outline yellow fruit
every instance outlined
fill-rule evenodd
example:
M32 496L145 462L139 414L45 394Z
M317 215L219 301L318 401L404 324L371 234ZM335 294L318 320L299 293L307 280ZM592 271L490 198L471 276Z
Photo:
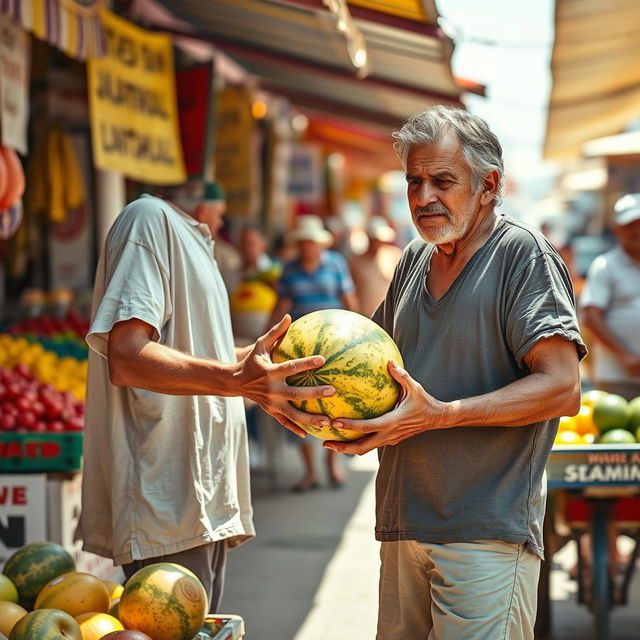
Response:
M76 572L69 572L51 580L39 593L35 602L35 609L59 609L74 617L89 612L108 612L110 605L110 599L108 590L102 580L88 573Z
M113 604L113 601L120 598L121 595L124 588L121 584L113 581L103 580L103 582L107 588L109 595L111 604Z
M587 444L583 437L573 431L563 431L558 433L554 441L554 445L558 445L562 446L569 445L574 445Z
M115 618L105 613L99 612L91 612L76 616L75 620L79 623L83 640L99 640L104 636L110 632L124 630L123 625Z
M27 610L16 604L8 601L0 602L0 632L8 637L14 625L27 614Z
M18 603L18 593L16 588L12 581L6 576L0 573L0 601L6 601L14 603Z

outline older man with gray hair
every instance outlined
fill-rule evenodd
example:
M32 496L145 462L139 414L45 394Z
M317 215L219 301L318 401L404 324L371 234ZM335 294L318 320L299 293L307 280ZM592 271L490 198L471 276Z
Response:
M577 413L580 401L579 359L587 353L577 326L571 280L559 255L537 230L495 210L503 190L503 163L500 143L483 120L462 110L439 106L410 117L395 135L395 148L405 169L412 220L420 236L405 248L385 298L372 318L393 336L402 353L405 369L390 361L389 370L404 392L395 410L370 421L336 419L333 424L363 431L368 435L353 443L328 442L324 445L340 452L360 454L378 447L380 466L377 478L376 536L382 543L377 640L533 639L540 560L543 556L542 526L546 494L544 471L561 416Z

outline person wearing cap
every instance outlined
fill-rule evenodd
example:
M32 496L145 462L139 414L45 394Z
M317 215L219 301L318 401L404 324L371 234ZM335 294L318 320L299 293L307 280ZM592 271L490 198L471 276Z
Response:
M401 387L400 401L390 412L370 420L333 419L331 425L364 431L364 437L352 442L324 441L323 446L343 453L362 454L377 448L379 465L376 481L376 539L381 542L377 640L432 638L440 640L482 639L533 640L539 570L544 552L542 534L546 495L545 469L561 415L574 415L580 407L579 359L587 353L579 333L570 275L558 254L539 231L497 210L503 192L504 166L500 142L484 120L462 109L438 105L409 117L395 136L395 149L405 172L409 208L418 236L405 247L384 300L372 317L397 343L404 364L389 361L388 371Z
M628 400L640 396L640 193L631 193L620 198L614 205L613 231L618 242L617 246L596 258L589 267L586 282L580 301L584 325L591 331L594 341L594 356L593 383L596 388L621 395Z
M382 301L393 276L393 272L401 254L401 250L392 244L396 237L396 232L382 216L372 216L367 224L366 231L368 242L368 247L364 253L351 256L348 262L349 268L354 282L358 302L359 312L370 317Z
M228 292L232 292L240 283L242 278L242 258L239 252L228 242L222 237L221 232L225 225L224 215L227 208L224 187L218 182L207 182L204 186L202 200L197 210L200 216L206 216L209 222L214 243L214 255Z
M308 313L322 309L341 308L356 312L357 306L353 284L346 261L339 253L327 249L333 243L333 235L324 227L323 220L319 216L309 214L298 217L296 227L288 235L288 241L297 245L299 254L297 258L285 264L282 274L277 284L278 300L270 321L276 322L288 312L294 320ZM304 491L317 488L319 479L315 464L311 439L304 439L300 444L304 470L303 476L298 483L293 486L293 491ZM343 484L344 480L334 451L326 451L326 462L330 485L338 489Z
M104 242L95 277L90 330L87 336L89 350L81 514L77 534L86 550L111 559L122 568L127 578L143 566L157 562L175 562L193 571L205 586L211 611L217 611L222 594L227 550L254 536L249 479L249 462L243 396L251 400L296 434L305 435L293 420L316 423L320 417L298 411L289 401L334 394L332 386L303 389L288 386L285 379L296 371L317 368L324 360L319 356L275 365L269 356L276 341L285 334L291 321L288 315L254 343L240 350L234 347L227 294L214 253L214 237L219 227L219 209L189 185L176 193L176 203L145 195L126 206L115 220Z

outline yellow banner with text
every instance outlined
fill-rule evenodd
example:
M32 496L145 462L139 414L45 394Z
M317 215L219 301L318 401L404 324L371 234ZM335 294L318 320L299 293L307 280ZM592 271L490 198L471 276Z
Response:
M171 39L166 35L150 33L102 9L100 15L106 43L106 54L100 57L90 58L88 62L88 83L94 163L100 169L118 171L135 180L156 184L179 184L186 180L185 170L179 132Z

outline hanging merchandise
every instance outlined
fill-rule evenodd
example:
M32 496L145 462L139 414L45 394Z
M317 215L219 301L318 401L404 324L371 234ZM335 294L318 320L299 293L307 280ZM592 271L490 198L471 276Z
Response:
M4 167L6 178L5 188L0 193L0 210L7 209L20 200L24 192L25 186L25 178L22 164L15 151L7 147L0 147L0 154Z
M0 240L5 240L14 235L21 223L23 215L23 208L22 201L18 201L8 208L9 209L0 210Z
M58 127L50 127L44 135L37 136L37 141L29 162L28 169L30 190L27 205L27 216L29 220L42 216L46 221L59 224L66 221L68 213L80 207L85 199L82 175L68 135Z

